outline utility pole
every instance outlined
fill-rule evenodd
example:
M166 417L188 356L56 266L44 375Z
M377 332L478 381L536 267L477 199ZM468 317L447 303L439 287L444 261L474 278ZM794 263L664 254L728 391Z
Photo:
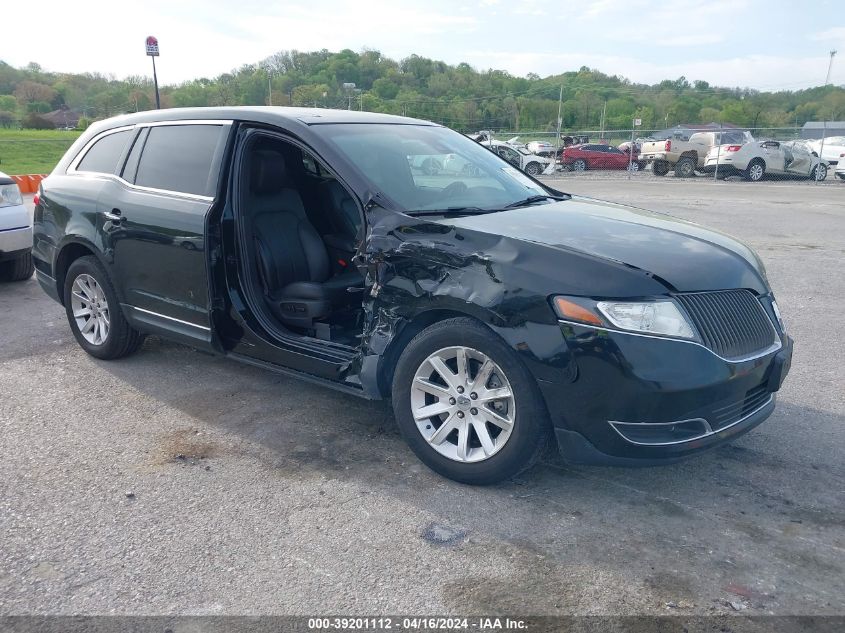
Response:
M268 73L268 105L272 106L273 105L272 100L272 88L271 81L272 77L273 76Z
M559 100L559 104L557 122L557 139L556 156L560 148L561 137L562 117L562 106L563 84L561 84L560 91Z
M825 81L824 86L827 86L830 80L832 68L833 61L836 54L837 54L837 50L831 50L829 54L830 56L829 64Z

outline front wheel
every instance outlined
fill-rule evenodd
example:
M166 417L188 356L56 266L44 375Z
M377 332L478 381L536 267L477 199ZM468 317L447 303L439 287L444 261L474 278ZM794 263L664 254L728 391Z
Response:
M534 176L539 175L542 171L542 167L539 163L531 162L526 166L525 171L528 175Z
M454 318L436 323L419 333L407 346L399 359L394 376L392 390L393 407L400 431L418 458L434 471L448 478L467 484L487 485L512 477L533 465L547 446L550 434L550 422L536 382L513 350L492 332L478 322L468 318Z
M98 260L91 255L75 260L70 266L66 274L64 288L64 304L71 329L79 345L89 354L100 359L111 360L126 356L136 351L143 341L143 335L131 327L124 317L114 288L106 272Z
M583 159L576 159L572 164L572 169L579 172L587 170L587 162Z
M31 253L32 252L28 251L23 255L19 256L10 261L0 264L0 278L10 281L24 281L31 278L34 272L34 264Z
M813 170L811 174L811 179L818 181L822 181L826 179L828 173L828 169L826 165L820 162Z

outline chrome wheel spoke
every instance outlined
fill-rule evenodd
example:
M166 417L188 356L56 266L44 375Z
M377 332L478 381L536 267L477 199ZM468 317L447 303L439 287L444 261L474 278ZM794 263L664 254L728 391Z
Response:
M435 432L429 439L430 444L439 445L443 443L448 435L457 427L456 423L458 420L457 416L453 415L448 418Z
M510 398L512 394L509 388L505 387L499 387L501 388L485 389L479 393L477 400L478 404L482 404Z
M448 401L439 401L436 403L425 406L415 411L414 414L415 419L420 420L424 420L448 412L453 408Z
M482 415L486 420L503 429L508 431L513 427L513 423L509 418L504 417L494 410L485 407L481 409Z
M446 382L451 388L456 389L459 385L458 378L449 368L439 356L434 356L429 358L429 362L444 382Z
M465 423L459 426L458 432L457 455L458 459L465 462L468 458L470 449L469 444L469 423Z
M92 314L90 308L86 307L81 308L74 310L73 314L75 318L90 316Z
M451 396L451 392L447 387L443 387L425 379L417 378L414 382L415 386L423 391L439 398L447 398Z
M486 425L483 421L473 421L473 427L478 437L485 455L488 456L495 452L495 446L492 438Z

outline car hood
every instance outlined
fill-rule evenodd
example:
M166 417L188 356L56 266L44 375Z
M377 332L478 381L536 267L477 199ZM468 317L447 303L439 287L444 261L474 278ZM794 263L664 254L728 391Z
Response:
M768 291L764 268L758 257L748 246L729 236L668 215L582 197L574 197L570 200L547 204L534 205L500 212L438 221L456 228L481 232L545 246L563 252L579 254L608 261L641 271L663 284L670 291L699 291L735 288L750 288L761 294Z

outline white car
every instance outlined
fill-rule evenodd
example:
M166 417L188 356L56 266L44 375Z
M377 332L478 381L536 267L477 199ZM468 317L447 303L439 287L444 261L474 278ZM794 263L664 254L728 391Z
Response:
M845 181L845 151L838 158L838 163L835 170L835 175L841 180Z
M554 165L555 161L551 158L538 155L532 153L526 149L512 146L510 143L492 140L480 143L484 146L490 149L519 169L530 175L535 176L540 174L550 168L554 170Z
M20 281L28 279L32 276L34 269L31 253L33 238L32 223L30 213L24 205L22 196L19 188L15 181L0 171L0 280L7 281Z
M747 180L756 182L761 180L767 175L799 177L821 180L826 178L828 170L827 165L802 141L755 140L741 145L735 144L726 144L715 146L708 151L701 172L714 173L718 167L718 175L722 176L741 175Z
M817 139L806 142L809 147L819 155L826 162L830 165L837 165L840 160L840 156L845 153L845 136L832 136L824 139L824 143L822 148L822 139Z

